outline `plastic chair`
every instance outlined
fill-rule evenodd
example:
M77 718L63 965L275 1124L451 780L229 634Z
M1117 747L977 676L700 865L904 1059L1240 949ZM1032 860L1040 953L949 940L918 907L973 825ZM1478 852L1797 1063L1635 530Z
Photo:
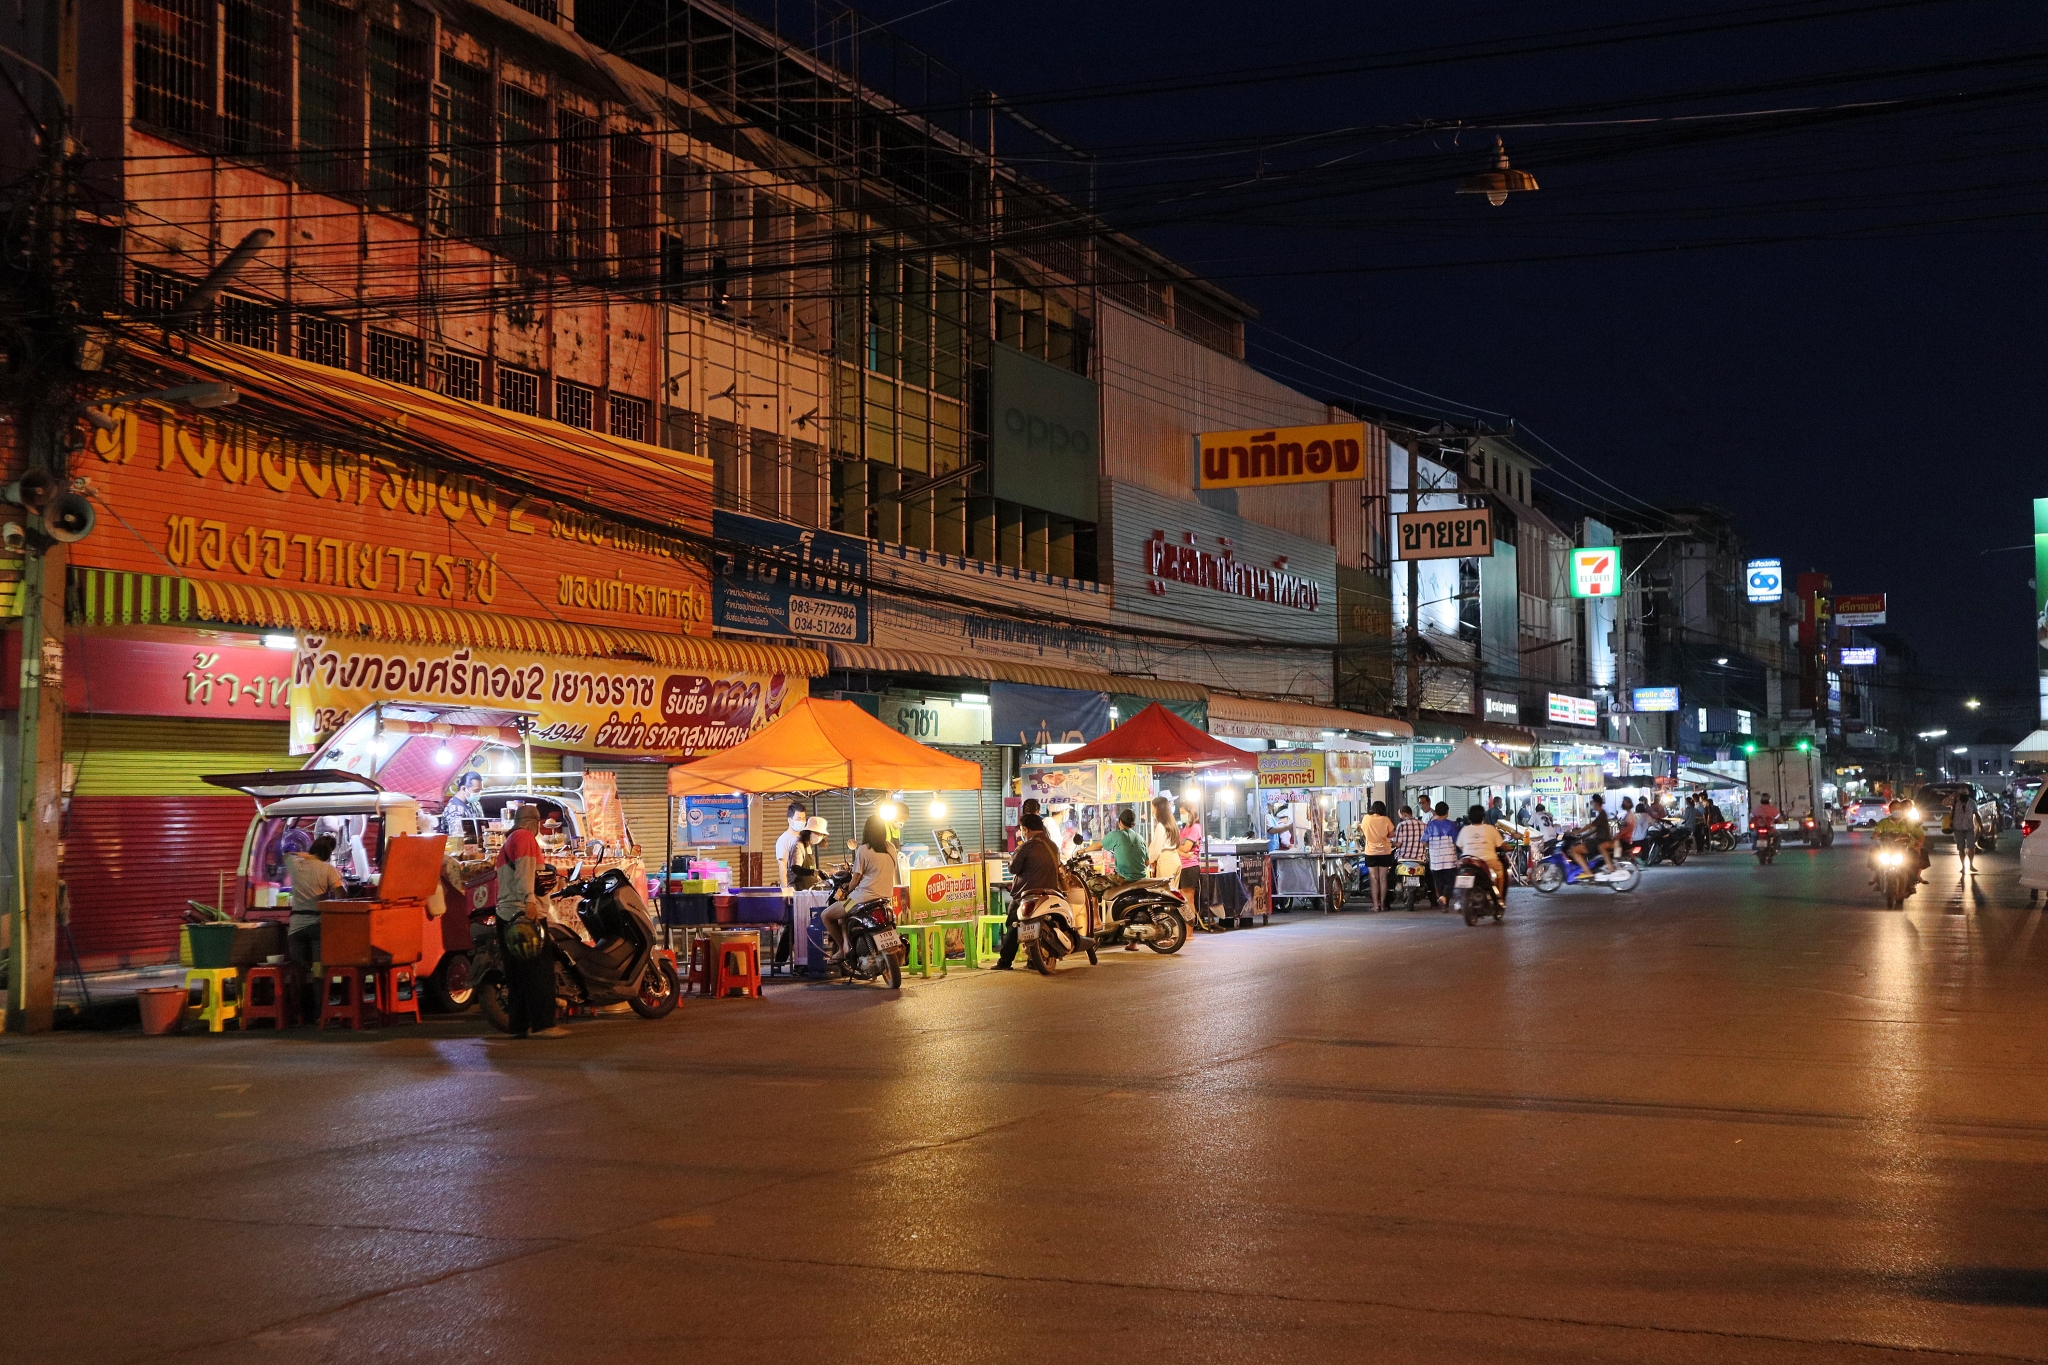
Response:
M414 968L410 965L394 965L377 972L376 989L376 1006L382 1022L392 1022L402 1018L418 1023L421 1019Z
M323 1002L318 1027L324 1031L330 1023L341 1023L354 1030L375 1026L379 1021L376 995L378 974L374 968L351 967L326 968L323 977Z
M935 965L942 976L946 971L943 929L935 923L899 924L898 928L906 946L906 955L903 968L905 975L914 972L927 979L932 975Z
M242 996L239 968L191 968L184 974L189 1007L194 1011L194 1017L204 1022L208 1032L223 1032L227 1021L238 1018Z
M242 994L239 1024L242 1031L249 1031L266 1022L279 1031L301 1024L302 979L298 967L292 964L255 966L247 969L242 981Z
M979 948L976 918L933 921L943 934L949 934L956 930L960 933L963 945L963 962L969 969L978 968L982 954ZM951 962L949 950L942 949L941 961Z
M980 958L997 959L1000 955L1002 938L1008 927L1008 915L984 915L977 918L975 925L976 951L972 959L977 966Z
M712 999L723 999L735 994L742 997L763 998L760 963L759 937L749 934L720 935L712 945Z
M694 926L686 935L686 949L683 994L709 995L711 991L713 969L711 933Z

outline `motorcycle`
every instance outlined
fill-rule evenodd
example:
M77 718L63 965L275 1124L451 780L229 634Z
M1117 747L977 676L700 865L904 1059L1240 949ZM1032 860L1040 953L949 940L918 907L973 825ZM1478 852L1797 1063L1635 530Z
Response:
M1708 852L1733 852L1737 845L1737 837L1735 825L1732 821L1723 820L1710 823L1705 836L1705 847Z
M1596 884L1606 886L1617 893L1633 891L1639 883L1641 874L1639 865L1629 859L1617 858L1611 864L1601 855L1593 852L1588 859L1590 872L1581 871L1576 862L1569 858L1565 850L1565 841L1561 840L1536 867L1533 884L1538 893L1551 894L1568 885Z
M625 1003L640 1017L659 1020L674 1011L681 996L681 981L674 952L663 944L644 898L628 873L615 867L590 879L571 881L549 896L549 878L543 877L536 892L552 900L575 899L575 915L585 935L552 916L543 921L547 944L552 950L556 997L570 1011ZM473 958L477 974L476 996L488 1021L501 1032L512 1032L501 943L495 929L477 935Z
M1095 919L1099 926L1093 938L1097 947L1144 945L1160 955L1174 954L1187 942L1189 932L1183 902L1171 892L1170 883L1159 878L1123 882L1100 874L1088 854L1078 853L1065 864L1066 870L1081 881L1098 910Z
M1434 905L1436 898L1426 860L1400 858L1395 865L1389 891L1390 903L1399 902L1399 908L1405 911L1413 911L1418 895Z
M1774 861L1779 848L1779 838L1774 825L1759 822L1752 827L1753 848L1759 865L1768 865Z
M1480 859L1463 858L1456 869L1451 896L1453 910L1461 914L1467 927L1476 925L1480 919L1490 915L1496 923L1501 921L1505 907L1496 889L1490 865Z
M901 989L901 967L908 950L897 928L892 899L878 896L854 904L840 925L844 956L834 965L851 980L864 982L881 980L889 989ZM852 876L852 866L841 866L826 880L831 892L831 905L843 902Z
M1918 859L1912 849L1910 840L1894 835L1879 837L1874 855L1877 884L1884 898L1886 909L1899 909L1918 888Z
M1076 927L1073 909L1063 895L1055 891L1025 891L1013 905L1019 946L1024 950L1030 966L1043 975L1051 975L1064 957L1075 951L1086 951L1092 965L1098 960L1094 941L1081 934Z
M1654 826L1649 837L1632 846L1643 866L1654 866L1667 860L1674 866L1682 865L1694 850L1691 833L1683 824L1665 822Z

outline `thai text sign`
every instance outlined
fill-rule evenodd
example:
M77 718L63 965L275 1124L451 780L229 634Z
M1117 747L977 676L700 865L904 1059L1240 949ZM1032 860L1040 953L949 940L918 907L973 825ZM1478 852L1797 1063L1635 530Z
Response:
M1263 789L1319 788L1328 785L1324 753L1316 750L1293 750L1258 753L1258 786Z
M867 598L868 542L862 539L720 510L713 512L713 535L722 545L714 556L713 619L717 628L739 632L860 643L868 641Z
M1837 595L1833 603L1833 619L1839 625L1857 627L1886 624L1887 615L1887 594L1879 593L1860 595Z
M731 747L778 716L786 704L806 694L807 681L799 677L737 673L704 675L662 665L558 658L486 649L373 643L306 636L294 658L291 691L292 752L310 753L360 710L377 702L406 701L521 713L532 718L531 744L607 756L687 756Z
M961 865L911 869L908 873L908 917L915 922L938 919L971 919L984 912L983 867L979 863Z
M1747 600L1751 603L1773 603L1781 601L1784 595L1784 577L1781 560L1774 558L1749 560L1745 567L1745 587Z
M1494 555L1490 510L1461 508L1448 510L1397 513L1395 517L1397 560L1424 560L1450 558L1484 558Z
M116 430L93 432L90 472L100 502L123 523L72 547L72 564L161 575L167 563L181 575L398 602L517 613L575 622L705 635L711 633L709 578L701 559L680 540L497 487L486 479L280 437L229 421L118 411Z
M1598 766L1562 766L1558 767L1539 767L1529 770L1530 785L1535 796L1545 798L1605 792L1606 773Z
M1150 798L1151 770L1148 764L1100 763L1024 765L1022 778L1023 796L1037 798L1043 803L1099 804L1142 803Z
M1547 718L1550 723L1590 727L1595 727L1599 724L1598 705L1594 700L1564 694L1548 693L1547 698Z
M282 721L288 714L292 653L253 645L228 644L194 633L189 644L86 633L71 635L63 645L65 705L71 712L110 715L171 716ZM6 634L0 653L0 709L18 706L20 634Z
M1366 423L1348 423L1302 427L1203 433L1196 438L1200 451L1199 488L1213 489L1301 483L1357 480L1365 476L1364 457L1368 439Z
M735 796L692 796L684 798L685 806L684 825L688 842L700 846L745 846L749 840L749 797Z

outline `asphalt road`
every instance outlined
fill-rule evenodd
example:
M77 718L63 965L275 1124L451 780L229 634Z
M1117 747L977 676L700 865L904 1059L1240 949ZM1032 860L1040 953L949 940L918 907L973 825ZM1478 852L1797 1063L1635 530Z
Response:
M0 1362L769 1361L1745 1361L2048 1359L2048 935L2016 886L2011 838L1966 895L1947 853L1907 911L1887 914L1864 888L1859 848L1790 852L1767 870L1740 854L1649 872L1639 893L1515 891L1506 924L1473 928L1436 913L1316 917L1195 941L1177 958L1115 953L1056 975L966 973L902 989L782 986L765 1002L687 1002L668 1022L588 1021L562 1042L493 1040L473 1018L363 1035L0 1038Z

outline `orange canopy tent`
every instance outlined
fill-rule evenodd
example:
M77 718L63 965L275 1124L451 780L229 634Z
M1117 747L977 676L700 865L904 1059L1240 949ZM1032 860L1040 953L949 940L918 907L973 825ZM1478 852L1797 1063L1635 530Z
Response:
M979 764L940 753L885 726L853 702L804 698L753 737L732 748L669 769L670 796L807 792L841 789L891 789L929 791L981 790L982 776Z

